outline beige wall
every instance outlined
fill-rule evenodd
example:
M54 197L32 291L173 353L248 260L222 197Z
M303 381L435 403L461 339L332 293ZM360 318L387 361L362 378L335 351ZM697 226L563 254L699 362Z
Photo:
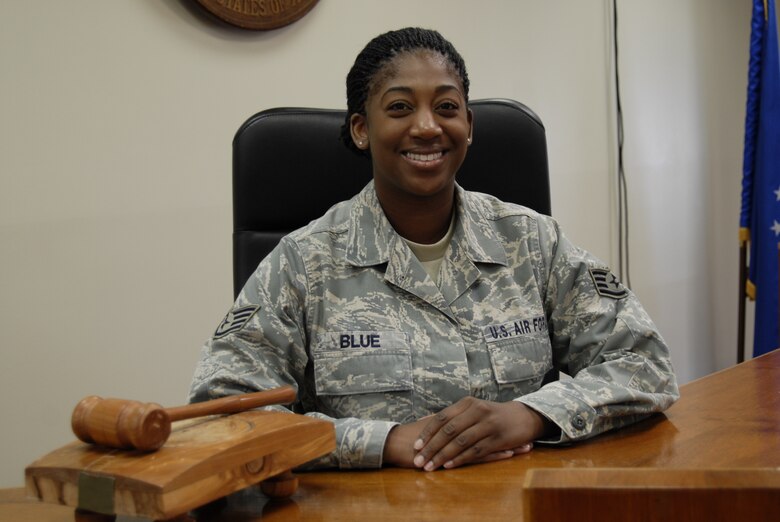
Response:
M71 439L68 415L77 401L88 393L175 404L183 403L199 349L231 304L230 209L231 136L253 112L276 106L344 107L344 77L355 55L368 39L382 31L407 25L434 26L454 42L466 59L472 80L472 97L509 97L525 102L541 116L548 131L554 212L574 241L614 263L614 135L609 34L610 1L452 0L322 0L309 15L292 26L268 33L247 33L210 25L189 2L173 0L47 0L32 2L0 2L0 409L3 415L0 487L22 485L25 464ZM671 344L682 382L731 364L735 336L736 240L741 143L750 8L747 2L700 0L620 1L621 61L626 119L626 164L631 194L633 285Z

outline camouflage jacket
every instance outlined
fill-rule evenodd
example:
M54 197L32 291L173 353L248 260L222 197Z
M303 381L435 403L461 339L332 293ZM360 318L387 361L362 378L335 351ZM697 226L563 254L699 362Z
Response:
M323 217L288 235L260 265L244 287L228 315L205 346L192 383L191 401L291 384L299 391L293 411L334 421L338 448L316 465L348 468L381 466L385 438L392 427L438 411L468 395L491 401L519 400L542 414L561 428L555 443L584 439L667 408L679 395L667 347L636 297L616 280L603 263L567 241L554 220L528 209L456 187L457 216L453 238L441 266L438 281L431 280L410 249L387 221L371 183L356 196L331 208ZM571 377L542 386L543 377L553 368Z

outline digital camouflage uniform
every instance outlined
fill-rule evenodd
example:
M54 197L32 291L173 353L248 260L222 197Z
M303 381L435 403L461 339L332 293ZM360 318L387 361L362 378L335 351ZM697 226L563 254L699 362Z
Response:
M553 219L483 194L456 189L457 210L454 234L436 281L431 280L406 243L387 222L371 182L359 195L330 209L323 217L288 235L260 265L241 292L233 308L205 347L191 387L192 402L290 384L299 389L294 411L334 421L338 449L314 465L353 468L381 467L385 438L392 427L439 411L468 395L491 401L518 400L539 412L561 428L553 443L579 440L622 426L669 406L679 395L667 347L636 297L617 282L600 261L568 242ZM553 368L573 377L541 386L544 375Z

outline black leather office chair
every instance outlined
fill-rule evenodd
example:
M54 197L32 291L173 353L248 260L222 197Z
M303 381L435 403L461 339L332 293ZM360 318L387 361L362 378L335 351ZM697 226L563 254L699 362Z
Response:
M344 123L345 111L301 108L279 108L263 111L251 117L240 127L233 141L233 211L234 221L233 246L234 294L238 294L259 263L275 246L282 236L320 216L333 204L348 199L360 191L371 178L371 160L353 153L339 141L340 127ZM456 179L465 189L493 194L503 200L521 204L550 215L550 196L545 128L538 116L520 102L503 99L483 99L470 102L474 117L473 143Z

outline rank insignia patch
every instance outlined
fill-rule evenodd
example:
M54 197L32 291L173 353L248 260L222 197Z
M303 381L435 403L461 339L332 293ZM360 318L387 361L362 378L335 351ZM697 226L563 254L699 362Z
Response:
M589 268L589 271L599 295L615 299L620 299L628 296L628 291L619 280L609 269L603 268Z
M225 336L231 333L236 332L242 329L260 307L256 305L249 305L231 310L225 317L216 330L214 334L214 340Z

